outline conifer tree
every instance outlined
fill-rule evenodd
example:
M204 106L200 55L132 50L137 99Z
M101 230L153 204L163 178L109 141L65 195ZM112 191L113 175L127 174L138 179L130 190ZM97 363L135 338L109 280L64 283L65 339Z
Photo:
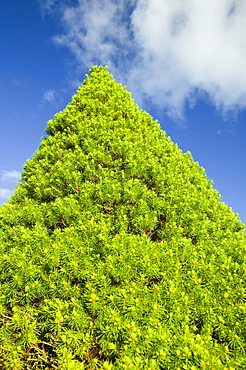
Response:
M81 370L90 369L118 370L127 369L145 370L170 369L205 370L246 369L245 355L246 343L246 296L245 285L246 263L246 246L245 227L228 206L221 202L218 192L214 190L203 169L194 161L189 153L183 153L148 114L137 107L124 87L114 81L105 67L93 67L70 104L52 120L48 122L47 134L33 158L25 164L22 179L12 197L0 210L0 277L1 283L0 306L0 368L4 370L41 369Z

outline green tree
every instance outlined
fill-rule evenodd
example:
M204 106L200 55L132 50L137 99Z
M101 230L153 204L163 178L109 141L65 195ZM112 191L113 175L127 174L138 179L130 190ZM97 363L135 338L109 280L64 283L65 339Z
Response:
M47 134L33 158L26 163L22 176L14 195L0 210L0 275L1 283L0 306L0 368L4 370L37 369L93 369L116 370L129 369L142 370L173 369L206 370L245 369L246 327L245 317L246 309L245 275L246 271L246 246L245 227L229 207L220 201L220 197L207 178L203 169L194 161L189 153L183 153L148 114L139 109L123 86L115 82L105 67L93 67L70 104L52 120L48 122Z

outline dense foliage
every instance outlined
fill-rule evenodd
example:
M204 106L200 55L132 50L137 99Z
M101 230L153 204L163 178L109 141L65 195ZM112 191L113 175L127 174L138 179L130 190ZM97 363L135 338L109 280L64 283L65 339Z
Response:
M246 369L246 293L245 289L246 259L245 227L225 204L220 202L218 192L213 189L202 168L194 161L189 153L183 154L146 112L140 111L124 87L116 83L104 67L93 67L70 104L52 120L48 122L47 134L36 153L25 165L21 180L13 197L0 210L0 274L1 284L0 307L0 369L43 369L80 370L84 369L205 370Z

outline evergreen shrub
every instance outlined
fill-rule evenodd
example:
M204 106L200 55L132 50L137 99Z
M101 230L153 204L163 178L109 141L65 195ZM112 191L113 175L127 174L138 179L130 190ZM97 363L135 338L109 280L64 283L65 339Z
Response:
M97 369L108 370L139 370L221 370L246 369L246 296L245 285L246 263L246 246L245 227L231 209L221 202L218 192L214 190L204 171L192 158L190 153L183 153L147 113L139 109L123 86L115 82L105 67L96 67L92 69L70 104L52 120L48 122L47 134L36 153L25 165L21 180L13 196L0 210L0 276L1 282L0 305L0 368L4 370L42 369L79 370Z

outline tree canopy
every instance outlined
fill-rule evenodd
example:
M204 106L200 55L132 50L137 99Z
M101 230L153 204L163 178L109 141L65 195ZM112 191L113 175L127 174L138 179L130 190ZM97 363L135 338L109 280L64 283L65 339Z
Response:
M245 227L229 207L220 201L220 197L203 169L193 159L190 153L182 153L149 114L139 109L126 89L115 81L105 67L94 66L68 106L47 123L47 132L33 158L25 164L21 180L13 196L0 210L0 277L1 283L0 306L0 366L2 370L40 369L83 370L87 369L186 370L220 370L245 369L246 329L246 293L245 289L246 259L246 246Z

